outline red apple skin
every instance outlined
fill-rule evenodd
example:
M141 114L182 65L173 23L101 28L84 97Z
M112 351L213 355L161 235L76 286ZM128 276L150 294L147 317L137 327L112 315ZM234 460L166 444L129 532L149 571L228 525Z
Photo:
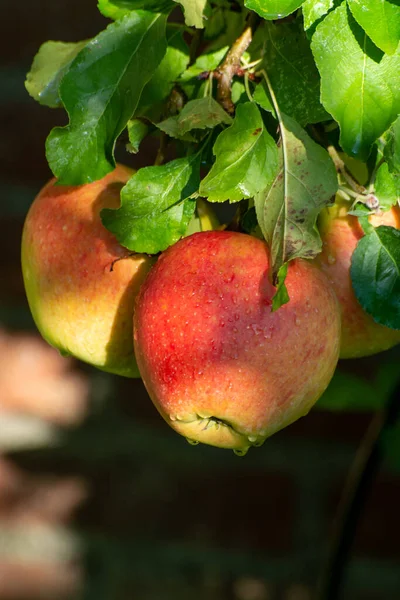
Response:
M34 201L27 216L22 237L22 268L26 292L32 314L38 328L44 338L63 353L72 355L103 370L130 377L139 376L133 350L132 329L132 319L135 298L143 281L154 261L145 255L131 255L101 223L100 212L103 208L117 208L120 203L120 190L134 172L120 164L116 169L101 180L81 186L69 186L57 185L54 178L40 192Z
M172 428L190 440L244 452L252 445L259 445L269 436L307 413L326 388L334 372L338 358L340 338L340 313L335 295L324 275L308 261L297 260L290 263L286 282L291 302L271 313L271 303L275 290L268 280L269 262L268 251L264 241L236 232L220 231L197 233L182 240L166 251L149 274L138 295L134 317L134 345L141 376L156 407Z
M388 349L400 342L400 331L391 329L376 323L370 315L365 312L359 303L353 291L350 274L351 258L358 242L364 234L357 217L347 214L349 203L343 200L338 199L334 205L323 210L319 218L319 228L323 244L321 253L315 260L316 264L324 271L335 291L341 307L342 319L342 338L340 352L340 358L354 358L372 355ZM375 226L387 225L400 229L400 207L397 206L388 211L370 217L371 224Z

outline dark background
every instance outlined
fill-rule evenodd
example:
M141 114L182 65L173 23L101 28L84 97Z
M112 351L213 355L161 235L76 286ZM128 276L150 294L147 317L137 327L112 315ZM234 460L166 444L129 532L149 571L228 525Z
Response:
M369 411L331 412L317 409L241 459L226 451L202 446L192 447L167 427L151 404L141 382L114 377L65 360L45 344L35 332L24 295L19 258L23 218L36 193L51 175L44 156L44 141L52 126L66 122L63 113L38 106L24 90L24 77L40 44L49 39L75 41L93 36L108 23L97 12L95 0L41 1L33 2L1 0L0 61L0 548L0 600L84 598L100 600L180 600L309 600L324 559L346 473L372 416ZM357 533L343 598L354 600L397 600L400 596L400 479L389 460L385 462L369 495ZM353 397L358 403L367 394L381 402L397 376L400 353L396 349L378 357L341 363L339 378L332 385L327 402Z

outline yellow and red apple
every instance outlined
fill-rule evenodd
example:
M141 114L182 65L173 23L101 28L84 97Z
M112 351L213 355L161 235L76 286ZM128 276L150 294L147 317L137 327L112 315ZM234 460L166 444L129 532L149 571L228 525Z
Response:
M144 279L154 261L145 255L131 255L102 224L99 212L104 208L118 208L120 201L120 190L134 172L120 164L114 171L99 181L79 186L57 185L54 178L41 191L32 204L25 222L22 240L22 268L26 292L32 314L38 328L44 338L63 353L72 355L103 370L134 378L139 375L134 357L132 335L132 318L135 298Z
M364 233L357 217L348 214L350 203L338 198L333 206L323 209L319 218L319 229L323 244L322 251L315 260L316 264L320 267L327 276L337 296L341 308L342 320L342 337L340 353L340 358L355 358L374 354L390 348L400 342L400 331L388 328L375 322L372 317L363 310L356 297L352 286L350 274L351 258L359 240L363 237ZM373 226L386 225L400 229L400 207L396 205L388 211L368 217L370 222Z
M286 282L291 302L271 313L271 304L275 291L269 280L270 261L267 247L263 241L238 232L216 231L194 234L180 241L163 253L143 284L137 298L134 316L135 353L141 374L150 396L163 417L176 431L192 441L233 449L243 453L252 445L259 445L269 436L307 413L326 388L333 374L338 359L340 340L340 313L336 297L324 274L311 263L303 260L290 262Z

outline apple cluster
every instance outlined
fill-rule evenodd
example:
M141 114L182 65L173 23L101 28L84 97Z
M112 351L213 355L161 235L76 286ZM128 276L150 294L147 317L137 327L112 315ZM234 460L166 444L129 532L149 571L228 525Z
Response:
M29 305L36 324L43 337L60 351L112 373L129 377L142 377L152 401L170 426L193 443L199 442L232 449L240 455L308 412L328 386L339 358L359 357L380 352L400 342L400 332L379 325L362 309L353 292L349 272L352 253L363 233L356 217L347 214L346 203L339 201L322 211L318 222L324 250L314 261L296 259L289 263L286 281L290 301L276 311L270 310L275 289L270 280L269 251L264 241L250 235L218 228L210 207L201 213L202 231L185 237L157 257L131 253L102 225L100 213L103 208L118 208L120 201L120 190L133 173L129 168L120 165L102 180L79 186L61 186L51 179L33 202L25 223L22 242L22 268ZM379 216L370 217L374 226L384 224L400 228L400 210L398 206Z

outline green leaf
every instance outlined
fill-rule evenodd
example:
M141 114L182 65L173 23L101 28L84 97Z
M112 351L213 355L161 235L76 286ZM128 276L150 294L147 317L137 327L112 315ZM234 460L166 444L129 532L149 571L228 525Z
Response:
M232 101L234 104L243 103L247 101L248 101L248 97L246 93L246 89L244 83L240 81L234 81L232 85L231 91L231 95Z
M307 30L309 29L322 17L332 8L334 4L334 0L306 0L302 5L302 9L304 20L304 29Z
M149 127L146 123L139 119L132 119L127 122L127 127L129 139L129 143L127 146L127 150L132 153L136 154L139 150L140 142L145 138L149 131Z
M277 278L276 291L272 299L272 312L276 311L283 305L289 302L290 298L285 284L285 280L287 275L288 269L288 263L283 264L278 271Z
M375 193L378 199L379 199L380 207L383 211L387 211L395 204L400 201L400 173L390 173L387 163L383 163L379 168L376 175L375 184Z
M171 0L98 0L98 9L103 15L114 20L121 19L132 11L135 11L139 9L144 9L151 12L164 12L172 9L174 5Z
M126 8L127 1L129 6L129 0L120 2L111 0L99 0L97 5L100 12L106 17L115 20L120 19L129 14L133 8Z
M174 116L168 118L161 122L156 124L157 128L159 129L168 135L173 138L179 139L183 141L192 142L196 141L195 137L191 133L182 134L178 122L178 116Z
M213 52L209 53L201 54L196 60L182 76L180 81L187 81L194 78L198 77L201 73L214 70L221 63L229 49L227 45Z
M224 110L219 103L210 96L189 101L183 108L178 117L177 121L180 134L183 135L194 129L198 129L213 128L217 125L223 123L228 125L232 123L232 119Z
M400 7L398 3L385 0L353 0L347 0L348 5L355 19L375 44L383 51L388 54L394 54L400 40Z
M320 102L320 77L314 61L309 42L300 22L298 20L288 23L266 22L264 26L264 56L262 64L256 68L266 70L276 97L280 110L289 115L302 125L319 122L330 118Z
M346 3L342 3L338 8L328 14L316 29L311 44L316 63L321 75L321 101L326 109L340 125L340 144L346 153L365 160L369 154L373 143L392 123L400 111L400 48L391 56L385 55L375 46L356 22L346 7Z
M164 57L150 80L144 88L136 111L136 115L146 115L150 112L153 117L155 112L159 113L158 105L164 101L170 93L176 81L185 70L189 62L189 50L187 44L184 42L182 32L167 26L167 40L168 46Z
M27 75L25 86L29 94L37 101L41 104L53 108L57 108L61 106L61 101L59 95L59 86L62 79L69 67L71 63L88 42L88 40L75 43L69 43L57 41L49 41L44 43L40 48L34 59L31 69Z
M388 165L390 171L400 173L400 116L394 122L387 133L386 140L386 144L383 153Z
M188 157L177 159L161 166L153 166L142 168L130 179L121 192L121 207L115 210L111 209L104 209L101 213L102 222L116 237L121 244L134 252L154 254L164 250L177 241L184 235L195 210L196 201L190 197L198 188L199 183L200 153Z
M211 9L209 5L205 13L206 18L204 22L204 38L210 40L216 38L223 33L227 25L227 21L232 13L229 9L229 7L227 11L223 6L215 6Z
M237 202L244 198L250 198L266 187L275 175L278 165L278 154L275 142L266 130L258 108L254 103L249 102L238 106L233 124L218 136L213 149L216 159L214 164L207 176L202 181L200 187L200 194L212 202L222 202L226 200Z
M198 91L198 90L204 82L199 80L199 76L203 73L215 70L224 58L229 48L225 46L226 47L221 48L214 52L200 55L197 59L194 64L189 67L181 76L178 83L182 88L190 99L194 97Z
M154 72L164 55L166 47L165 36L166 15L143 12L132 12L121 20L111 24L102 32L86 45L73 62L63 79L60 88L61 99L69 115L70 122L67 127L53 129L47 140L47 158L53 172L59 179L60 183L74 185L86 183L102 178L115 167L113 152L116 139L134 113L143 88Z
M370 314L377 323L395 329L400 329L400 231L388 226L380 226L361 238L352 256L350 273L356 297L366 312Z
M369 234L369 233L374 231L374 226L370 223L369 218L372 212L365 204L361 202L356 202L356 210L349 211L352 215L358 217L359 223L365 234Z
M235 4L235 10L232 10L233 5L225 3L227 7L226 14L224 31L207 46L207 52L212 53L223 47L228 47L229 49L242 33L245 20L248 12L243 5L242 0L240 0L240 5L239 2ZM214 12L215 2L213 1L210 7L212 12ZM207 26L207 19L205 23L205 29ZM208 11L206 11L206 17L208 17Z
M373 212L368 209L365 205L361 204L356 204L357 208L353 210L349 210L346 214L361 218L364 220L363 223L367 223L368 221L367 217L373 214ZM363 211L361 207L365 206ZM371 227L373 227L372 224Z
M269 112L276 118L275 110L272 104L269 96L267 90L265 83L261 81L257 86L253 95L253 101L257 103L260 107Z
M321 240L316 227L316 219L321 209L329 204L338 187L336 171L332 161L325 149L315 143L295 121L282 113L281 132L280 163L278 171L272 183L266 189L255 196L255 203L259 224L271 251L274 282L282 265L295 257L312 258L321 251Z
M303 0L245 0L245 6L249 9L254 11L263 18L268 20L279 19L285 17L293 12L302 5Z
M201 29L205 26L203 21L205 16L204 14L207 3L207 0L175 0L173 1L183 6L184 12L186 25Z

